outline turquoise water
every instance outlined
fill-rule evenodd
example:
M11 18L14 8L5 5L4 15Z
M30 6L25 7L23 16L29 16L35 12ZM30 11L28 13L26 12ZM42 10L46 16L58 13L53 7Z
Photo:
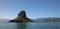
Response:
M0 22L0 29L60 29L60 22L44 22L36 23L30 22L32 23L28 22L30 23L16 23L4 22Z

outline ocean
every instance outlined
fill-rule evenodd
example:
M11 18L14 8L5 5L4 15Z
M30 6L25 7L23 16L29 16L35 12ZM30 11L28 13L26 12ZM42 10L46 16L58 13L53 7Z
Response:
M1 21L3 20L0 20L0 29L60 29L60 22L43 22L37 23L39 22L35 23L33 22L23 23L19 23L7 22L7 20L3 21L5 20Z

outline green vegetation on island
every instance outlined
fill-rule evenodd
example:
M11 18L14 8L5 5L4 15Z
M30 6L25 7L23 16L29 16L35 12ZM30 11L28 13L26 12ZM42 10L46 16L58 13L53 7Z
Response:
M18 12L18 16L14 19L9 21L10 22L34 22L32 20L26 17L26 14L24 10L22 10L19 14Z

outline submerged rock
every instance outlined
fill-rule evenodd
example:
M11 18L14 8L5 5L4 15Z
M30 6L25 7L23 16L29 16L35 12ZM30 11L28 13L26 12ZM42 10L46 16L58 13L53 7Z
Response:
M26 17L26 14L24 10L23 10L19 13L18 14L17 18L14 19L9 21L10 22L34 22L32 20Z

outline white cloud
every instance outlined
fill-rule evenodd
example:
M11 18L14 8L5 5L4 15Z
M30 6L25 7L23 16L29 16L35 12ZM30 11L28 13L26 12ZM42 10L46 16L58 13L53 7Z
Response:
M14 19L12 17L6 16L0 16L0 19Z

